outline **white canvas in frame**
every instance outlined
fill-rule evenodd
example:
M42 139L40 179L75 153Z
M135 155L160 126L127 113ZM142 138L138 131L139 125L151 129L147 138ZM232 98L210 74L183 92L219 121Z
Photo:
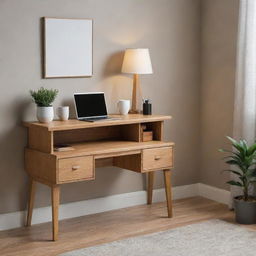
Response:
M69 77L85 77L92 76L92 34L93 24L92 20L86 19L70 19L48 18L44 18L44 78Z

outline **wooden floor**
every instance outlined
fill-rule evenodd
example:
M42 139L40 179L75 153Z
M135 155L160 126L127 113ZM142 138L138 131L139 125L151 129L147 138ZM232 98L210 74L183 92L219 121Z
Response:
M150 206L146 205L137 206L118 210L60 221L60 230L59 241L55 242L50 241L51 237L51 223L41 224L35 225L29 228L22 228L5 231L0 232L0 256L7 256L13 255L39 256L43 255L46 256L57 255L64 252L108 242L134 236L156 232L203 221L216 218L232 222L234 221L233 212L228 210L227 206L199 197L191 198L174 201L174 217L171 219L166 218L166 203L158 203ZM256 226L249 227L256 229Z

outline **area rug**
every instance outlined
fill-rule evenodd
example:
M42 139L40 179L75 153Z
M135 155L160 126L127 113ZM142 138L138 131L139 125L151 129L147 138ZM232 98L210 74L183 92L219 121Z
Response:
M243 227L225 222L220 220L211 220L200 223L190 225L152 234L134 237L100 245L77 250L62 254L60 256L256 256L256 231L251 231Z

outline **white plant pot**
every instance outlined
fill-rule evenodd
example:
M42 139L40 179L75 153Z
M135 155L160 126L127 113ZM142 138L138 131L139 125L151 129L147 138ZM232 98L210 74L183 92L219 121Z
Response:
M53 108L52 106L48 107L39 107L38 105L37 110L37 118L39 122L44 123L48 123L52 121L54 117L54 113Z

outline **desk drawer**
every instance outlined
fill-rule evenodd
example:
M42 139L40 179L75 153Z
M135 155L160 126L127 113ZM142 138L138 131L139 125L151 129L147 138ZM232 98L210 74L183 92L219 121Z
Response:
M91 156L84 156L80 157L77 157L62 159L58 161L58 179L60 183L64 182L80 180L94 179L94 170L93 157Z
M143 150L143 155L142 159L143 163L143 171L151 170L156 169L161 169L165 168L172 167L173 163L173 148L171 147L163 147L161 148L147 149Z

